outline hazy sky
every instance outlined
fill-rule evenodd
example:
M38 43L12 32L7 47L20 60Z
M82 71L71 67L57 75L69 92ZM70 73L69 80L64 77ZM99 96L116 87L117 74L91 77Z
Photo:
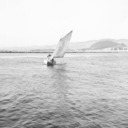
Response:
M128 39L128 0L0 0L0 47L11 46L34 46L39 45L56 44L61 37L71 30L73 30L73 33L71 41L73 42L80 41L85 41L98 39L109 38L113 38L118 39L123 38Z

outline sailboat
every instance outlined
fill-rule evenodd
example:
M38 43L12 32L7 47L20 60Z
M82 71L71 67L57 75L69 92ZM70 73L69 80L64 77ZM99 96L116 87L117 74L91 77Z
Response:
M47 59L44 59L44 64L46 64L48 66L52 66L56 64L56 60L55 62L54 58L63 58L65 54L68 47L68 45L71 39L72 33L74 31L70 31L69 33L64 36L64 37L60 39L58 43L56 48L52 54L53 55L48 55Z

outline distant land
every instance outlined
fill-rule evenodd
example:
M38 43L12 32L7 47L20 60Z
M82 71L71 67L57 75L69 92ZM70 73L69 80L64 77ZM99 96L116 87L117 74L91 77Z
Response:
M79 42L70 42L69 46L69 50L68 48L67 52L71 52L75 53L80 52L97 52L98 50L98 52L102 51L100 52L107 51L120 51L118 50L128 51L128 39L117 39L119 40L113 39L103 39L99 40L94 40ZM53 45L40 46L24 47L12 47L0 48L0 53L46 53L53 52L57 44Z

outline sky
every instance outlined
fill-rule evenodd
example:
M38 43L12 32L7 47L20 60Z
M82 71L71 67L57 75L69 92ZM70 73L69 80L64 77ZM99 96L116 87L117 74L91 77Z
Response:
M0 0L0 47L13 47L35 46L52 45L58 43L59 39L67 33L73 29L73 32L71 42L77 42L93 40L102 39L106 39L110 38L115 39L128 39L128 0Z

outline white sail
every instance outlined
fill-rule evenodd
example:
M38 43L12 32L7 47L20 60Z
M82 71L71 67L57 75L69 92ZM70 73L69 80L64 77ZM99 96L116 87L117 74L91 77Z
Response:
M64 55L68 47L68 44L70 41L72 33L72 31L70 32L62 38L60 40L58 43L57 47L56 48L51 57L51 59L54 58L60 58L64 57Z

